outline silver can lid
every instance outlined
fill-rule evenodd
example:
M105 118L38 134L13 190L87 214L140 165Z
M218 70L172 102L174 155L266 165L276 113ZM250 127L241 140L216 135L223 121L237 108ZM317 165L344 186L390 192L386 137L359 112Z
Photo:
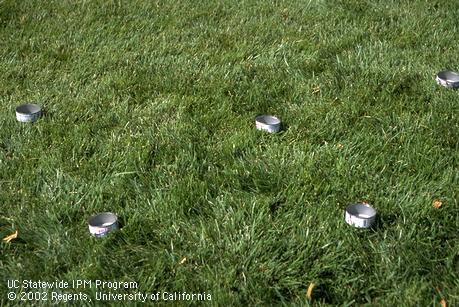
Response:
M356 204L351 204L346 208L345 213L345 221L350 225L359 228L370 228L375 221L376 217L376 210L369 205L365 203L354 203Z
M459 86L459 73L453 71L446 70L439 72L436 77L436 79L437 83L445 87L452 88L458 88Z
M281 127L281 122L279 118L275 116L269 115L260 115L255 118L256 123L256 127L258 130L262 130L266 131L270 133L275 133L279 131Z

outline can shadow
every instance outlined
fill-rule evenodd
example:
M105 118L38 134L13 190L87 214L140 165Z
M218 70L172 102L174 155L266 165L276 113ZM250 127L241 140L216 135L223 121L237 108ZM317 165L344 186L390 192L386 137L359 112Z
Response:
M281 125L279 133L281 133L285 132L289 129L289 125L285 123L281 123Z
M371 228L371 230L378 231L379 231L392 227L396 222L397 218L398 217L392 214L382 216L381 214L378 214L376 217L374 224Z
M124 227L125 223L124 218L118 216L117 218L117 222L118 230L120 230Z
M42 108L41 112L40 119L46 118L51 119L54 117L52 112L51 112L47 109L46 108Z
M320 284L315 287L312 294L311 303L317 303L319 302L325 304L334 304L339 303L334 300L332 292L329 283L323 283L325 284Z

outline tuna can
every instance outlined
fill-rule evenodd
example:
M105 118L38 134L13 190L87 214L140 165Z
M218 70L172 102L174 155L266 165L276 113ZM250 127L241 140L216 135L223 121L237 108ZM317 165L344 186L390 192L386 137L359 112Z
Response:
M270 133L275 133L279 131L281 127L281 123L280 119L274 116L268 115L261 115L256 117L256 127L258 130L262 130L266 131Z
M97 214L89 218L88 222L89 230L92 235L96 237L103 237L107 235L110 231L115 230L119 228L118 223L118 219L116 215L110 212L106 212Z
M361 203L355 203L357 204L352 204L347 207L345 211L345 220L348 224L357 228L370 228L375 221L376 217L376 210L367 204Z
M458 88L459 86L459 74L456 72L446 70L438 73L436 77L436 81L438 84L448 88Z
M30 103L26 103L28 104L23 104L17 107L16 110L16 117L19 122L34 122L38 120L40 118L42 111L40 106L36 104Z

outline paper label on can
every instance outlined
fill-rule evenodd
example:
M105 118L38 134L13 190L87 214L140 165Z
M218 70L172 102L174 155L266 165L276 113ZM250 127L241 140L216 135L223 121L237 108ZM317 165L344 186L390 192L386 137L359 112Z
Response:
M90 233L97 237L102 237L106 235L111 231L117 229L118 229L118 223L116 222L105 226L97 227L93 226L89 226Z
M91 234L92 234L97 237L101 237L106 235L111 229L110 227L93 227L89 226L90 230Z
M278 132L279 130L279 125L267 125L262 123L256 122L256 128L259 130L263 130L272 133Z
M353 226L361 228L366 228L369 226L370 222L368 219L363 219L356 216L350 215L350 214L346 212L346 214L345 219L347 223Z
M23 122L33 122L39 119L40 113L26 114L20 113L16 113L16 117L18 121Z

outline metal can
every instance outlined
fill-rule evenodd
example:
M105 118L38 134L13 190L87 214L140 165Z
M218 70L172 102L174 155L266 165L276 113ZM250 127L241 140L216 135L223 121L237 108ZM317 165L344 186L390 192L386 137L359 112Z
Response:
M96 237L103 237L107 235L110 231L115 230L119 228L117 216L113 213L109 212L105 212L94 215L89 218L88 222L89 230L92 235Z
M260 115L256 117L256 127L258 130L262 130L266 131L270 133L276 133L280 130L281 126L281 122L280 119L274 116L268 115Z
M356 203L348 206L345 211L345 220L348 224L353 226L357 228L370 228L375 221L376 217L376 210L367 204L363 203Z
M459 86L459 75L457 72L445 70L438 73L436 77L436 81L438 84L448 88L458 88Z
M40 106L36 104L32 103L26 103L28 104L23 104L17 107L16 110L16 119L20 122L34 122L38 120L40 118L42 111Z

